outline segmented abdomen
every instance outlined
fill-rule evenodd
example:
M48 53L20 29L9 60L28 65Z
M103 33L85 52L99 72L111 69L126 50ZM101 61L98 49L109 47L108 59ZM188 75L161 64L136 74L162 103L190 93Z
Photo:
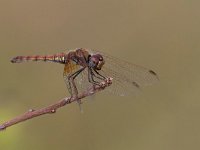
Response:
M67 57L64 57L67 55L63 53L59 54L51 55L42 56L38 55L34 56L18 56L11 59L11 62L14 63L18 63L30 61L50 61L60 63L66 63L67 61Z

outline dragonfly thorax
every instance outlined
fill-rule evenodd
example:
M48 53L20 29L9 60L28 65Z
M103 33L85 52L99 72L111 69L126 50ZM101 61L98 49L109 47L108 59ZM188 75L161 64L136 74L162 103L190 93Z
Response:
M103 55L97 54L93 54L95 55L91 55L89 58L89 62L88 63L89 67L90 67L96 70L101 70L102 66L106 63L105 62L102 56Z

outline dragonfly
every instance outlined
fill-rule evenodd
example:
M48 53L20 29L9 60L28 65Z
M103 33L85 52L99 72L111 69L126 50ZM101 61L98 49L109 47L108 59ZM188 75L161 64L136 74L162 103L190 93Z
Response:
M64 80L66 84L70 95L72 96L77 95L81 91L88 88L90 84L94 85L98 85L104 80L108 77L113 77L112 85L106 88L110 92L122 96L131 95L137 93L141 89L147 85L151 85L159 80L157 74L152 70L129 62L115 57L106 53L99 51L92 50L84 48L77 48L77 49L52 55L46 55L40 56L42 55L24 56L17 56L11 59L11 63L18 63L32 61L54 62L64 65L64 70L63 74ZM77 103L81 103L80 101Z

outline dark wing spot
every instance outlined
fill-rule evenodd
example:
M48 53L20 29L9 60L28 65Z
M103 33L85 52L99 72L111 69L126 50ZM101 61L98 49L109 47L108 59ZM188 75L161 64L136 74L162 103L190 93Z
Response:
M137 83L133 81L132 83L135 87L140 88L139 84L137 84Z
M153 70L149 70L149 74L150 73L153 75L157 76L157 75Z

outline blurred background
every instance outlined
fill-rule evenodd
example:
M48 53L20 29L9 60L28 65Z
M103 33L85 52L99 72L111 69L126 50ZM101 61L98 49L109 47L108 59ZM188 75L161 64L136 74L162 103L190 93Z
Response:
M188 1L180 0L125 0L121 1L111 0L58 0L0 0L0 74L0 122L3 122L27 111L31 108L36 109L49 105L68 95L62 76L63 65L51 63L33 63L11 64L10 59L16 55L47 54L54 54L79 47L90 48L103 51L115 56L154 70L160 76L160 82L150 87L145 88L141 94L135 97L121 97L105 94L104 91L96 94L94 100L85 100L83 106L83 113L79 112L78 104L74 103L58 110L56 114L43 116L15 125L0 133L0 149L13 150L19 149L40 150L68 149L75 150L134 150L177 150L200 149L200 77L199 60L200 52L200 1L192 0Z

